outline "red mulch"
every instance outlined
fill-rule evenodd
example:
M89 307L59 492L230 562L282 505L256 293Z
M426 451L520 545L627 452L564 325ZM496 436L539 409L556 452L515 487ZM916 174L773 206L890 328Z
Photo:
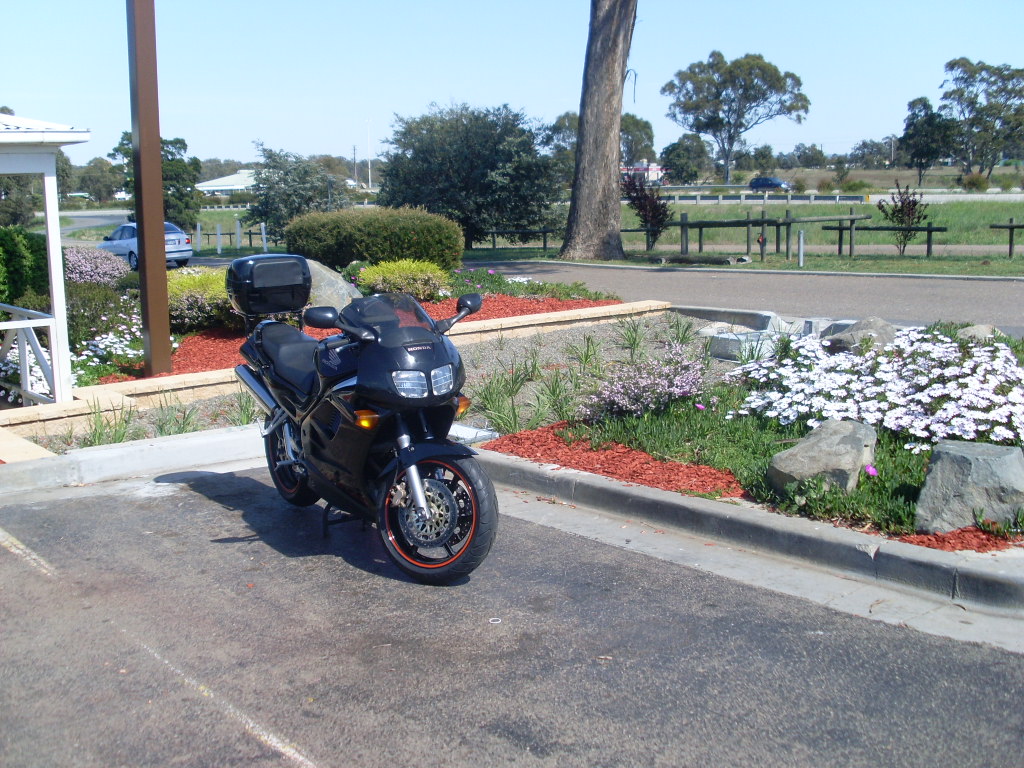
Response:
M970 526L946 533L904 535L897 540L916 545L946 551L972 550L980 553L1004 550L1021 545L1024 540L1023 536L1000 537L974 526Z
M593 450L587 441L579 441L569 444L555 432L567 426L565 421L542 428L500 437L483 445L486 449L509 454L532 460L590 472L626 482L677 492L714 495L725 498L741 497L745 494L734 475L730 472L699 465L660 461L646 453L615 443L608 444L599 450Z
M599 474L625 482L677 492L718 496L722 498L742 497L744 493L732 473L705 466L659 461L648 454L613 443L595 452L584 441L570 445L554 433L563 423L540 429L501 437L484 445L487 449L511 454L532 460ZM160 376L228 369L244 362L238 349L245 338L240 334L219 330L208 330L185 339L172 356L172 372ZM473 316L474 321L617 304L616 300L565 300L550 298L525 298L488 294L485 299L482 310ZM1021 545L1024 537L1001 538L972 526L952 532L939 534L918 534L899 537L899 541L947 551L970 550L989 552ZM422 305L435 320L455 315L456 298ZM143 377L142 364L136 368L101 379L103 384ZM304 332L321 338L330 332L306 328Z

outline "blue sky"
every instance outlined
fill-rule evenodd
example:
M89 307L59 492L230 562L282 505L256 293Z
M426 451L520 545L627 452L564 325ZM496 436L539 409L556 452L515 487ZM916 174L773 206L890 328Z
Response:
M505 104L545 123L566 111L578 111L589 11L585 0L464 0L349 2L342 0L156 0L161 135L186 139L191 156L251 161L257 158L254 142L297 154L375 155L385 150L395 117L427 113L431 104L488 107ZM659 90L675 73L717 49L730 59L752 52L799 76L812 106L802 125L780 118L747 134L748 142L788 152L798 143L821 145L826 153L847 152L858 140L902 133L907 102L921 95L939 101L946 60L961 57L1024 68L1020 37L1024 24L1024 2L1016 0L826 3L736 0L727 4L640 0L629 66L637 75L627 83L623 109L652 122L659 151L683 132L665 116L668 101ZM26 2L9 1L0 10L4 31L0 102L22 116L91 129L91 141L65 150L75 165L107 154L130 124L125 3L119 0Z

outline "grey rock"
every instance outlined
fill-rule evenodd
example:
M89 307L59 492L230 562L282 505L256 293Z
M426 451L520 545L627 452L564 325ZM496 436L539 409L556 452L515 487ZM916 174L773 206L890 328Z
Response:
M895 338L896 327L878 317L869 317L855 323L842 332L822 338L823 344L827 341L826 348L831 353L859 351L864 339L870 339L873 347L884 346L893 342Z
M933 450L924 484L919 496L916 513L916 529L927 533L946 532L975 524L975 510L980 510L985 518L1004 523L1013 518L1017 511L1024 507L1024 453L1019 447L950 440L943 440Z
M786 485L821 477L829 484L841 487L848 493L855 489L862 469L873 460L876 441L876 431L871 427L859 422L835 420L828 420L815 429L795 446L773 456L768 469L768 479L773 488L781 494L785 492Z
M977 325L973 325L960 329L957 333L957 337L964 340L980 342L989 342L993 341L997 330L994 325L982 324Z
M361 293L339 273L313 260L307 260L311 274L312 282L312 288L310 298L310 306L332 306L339 309L345 306L354 298L360 297Z

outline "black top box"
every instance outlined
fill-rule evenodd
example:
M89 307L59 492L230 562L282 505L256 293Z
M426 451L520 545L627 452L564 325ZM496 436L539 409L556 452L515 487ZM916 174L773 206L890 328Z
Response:
M226 276L226 289L232 305L236 311L247 316L301 311L308 302L311 290L311 274L305 258L299 255L283 254L265 254L238 258L232 261L228 268Z

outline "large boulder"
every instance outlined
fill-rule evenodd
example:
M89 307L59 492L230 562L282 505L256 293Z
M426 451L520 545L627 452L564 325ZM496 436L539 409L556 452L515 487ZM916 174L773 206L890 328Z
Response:
M354 298L358 298L362 295L357 288L346 280L343 275L315 261L307 259L312 281L311 293L309 303L313 306L330 306L340 309L345 306Z
M927 533L946 532L975 524L975 511L979 511L984 518L1004 523L1012 519L1020 509L1024 508L1024 452L1018 447L950 440L943 440L933 449L924 485L919 495L916 513L916 529Z
M994 325L986 324L976 324L959 329L956 334L958 339L982 343L990 343L994 340L997 330Z
M822 338L822 343L830 353L851 352L857 352L870 342L870 347L883 347L895 341L896 327L878 317L869 317L858 321L841 332Z
M818 477L824 478L825 482L842 488L848 493L855 489L862 469L873 460L876 441L876 431L868 425L859 422L834 420L822 423L794 447L776 454L771 460L767 473L769 482L778 493L783 494L787 485L791 483L799 483Z

